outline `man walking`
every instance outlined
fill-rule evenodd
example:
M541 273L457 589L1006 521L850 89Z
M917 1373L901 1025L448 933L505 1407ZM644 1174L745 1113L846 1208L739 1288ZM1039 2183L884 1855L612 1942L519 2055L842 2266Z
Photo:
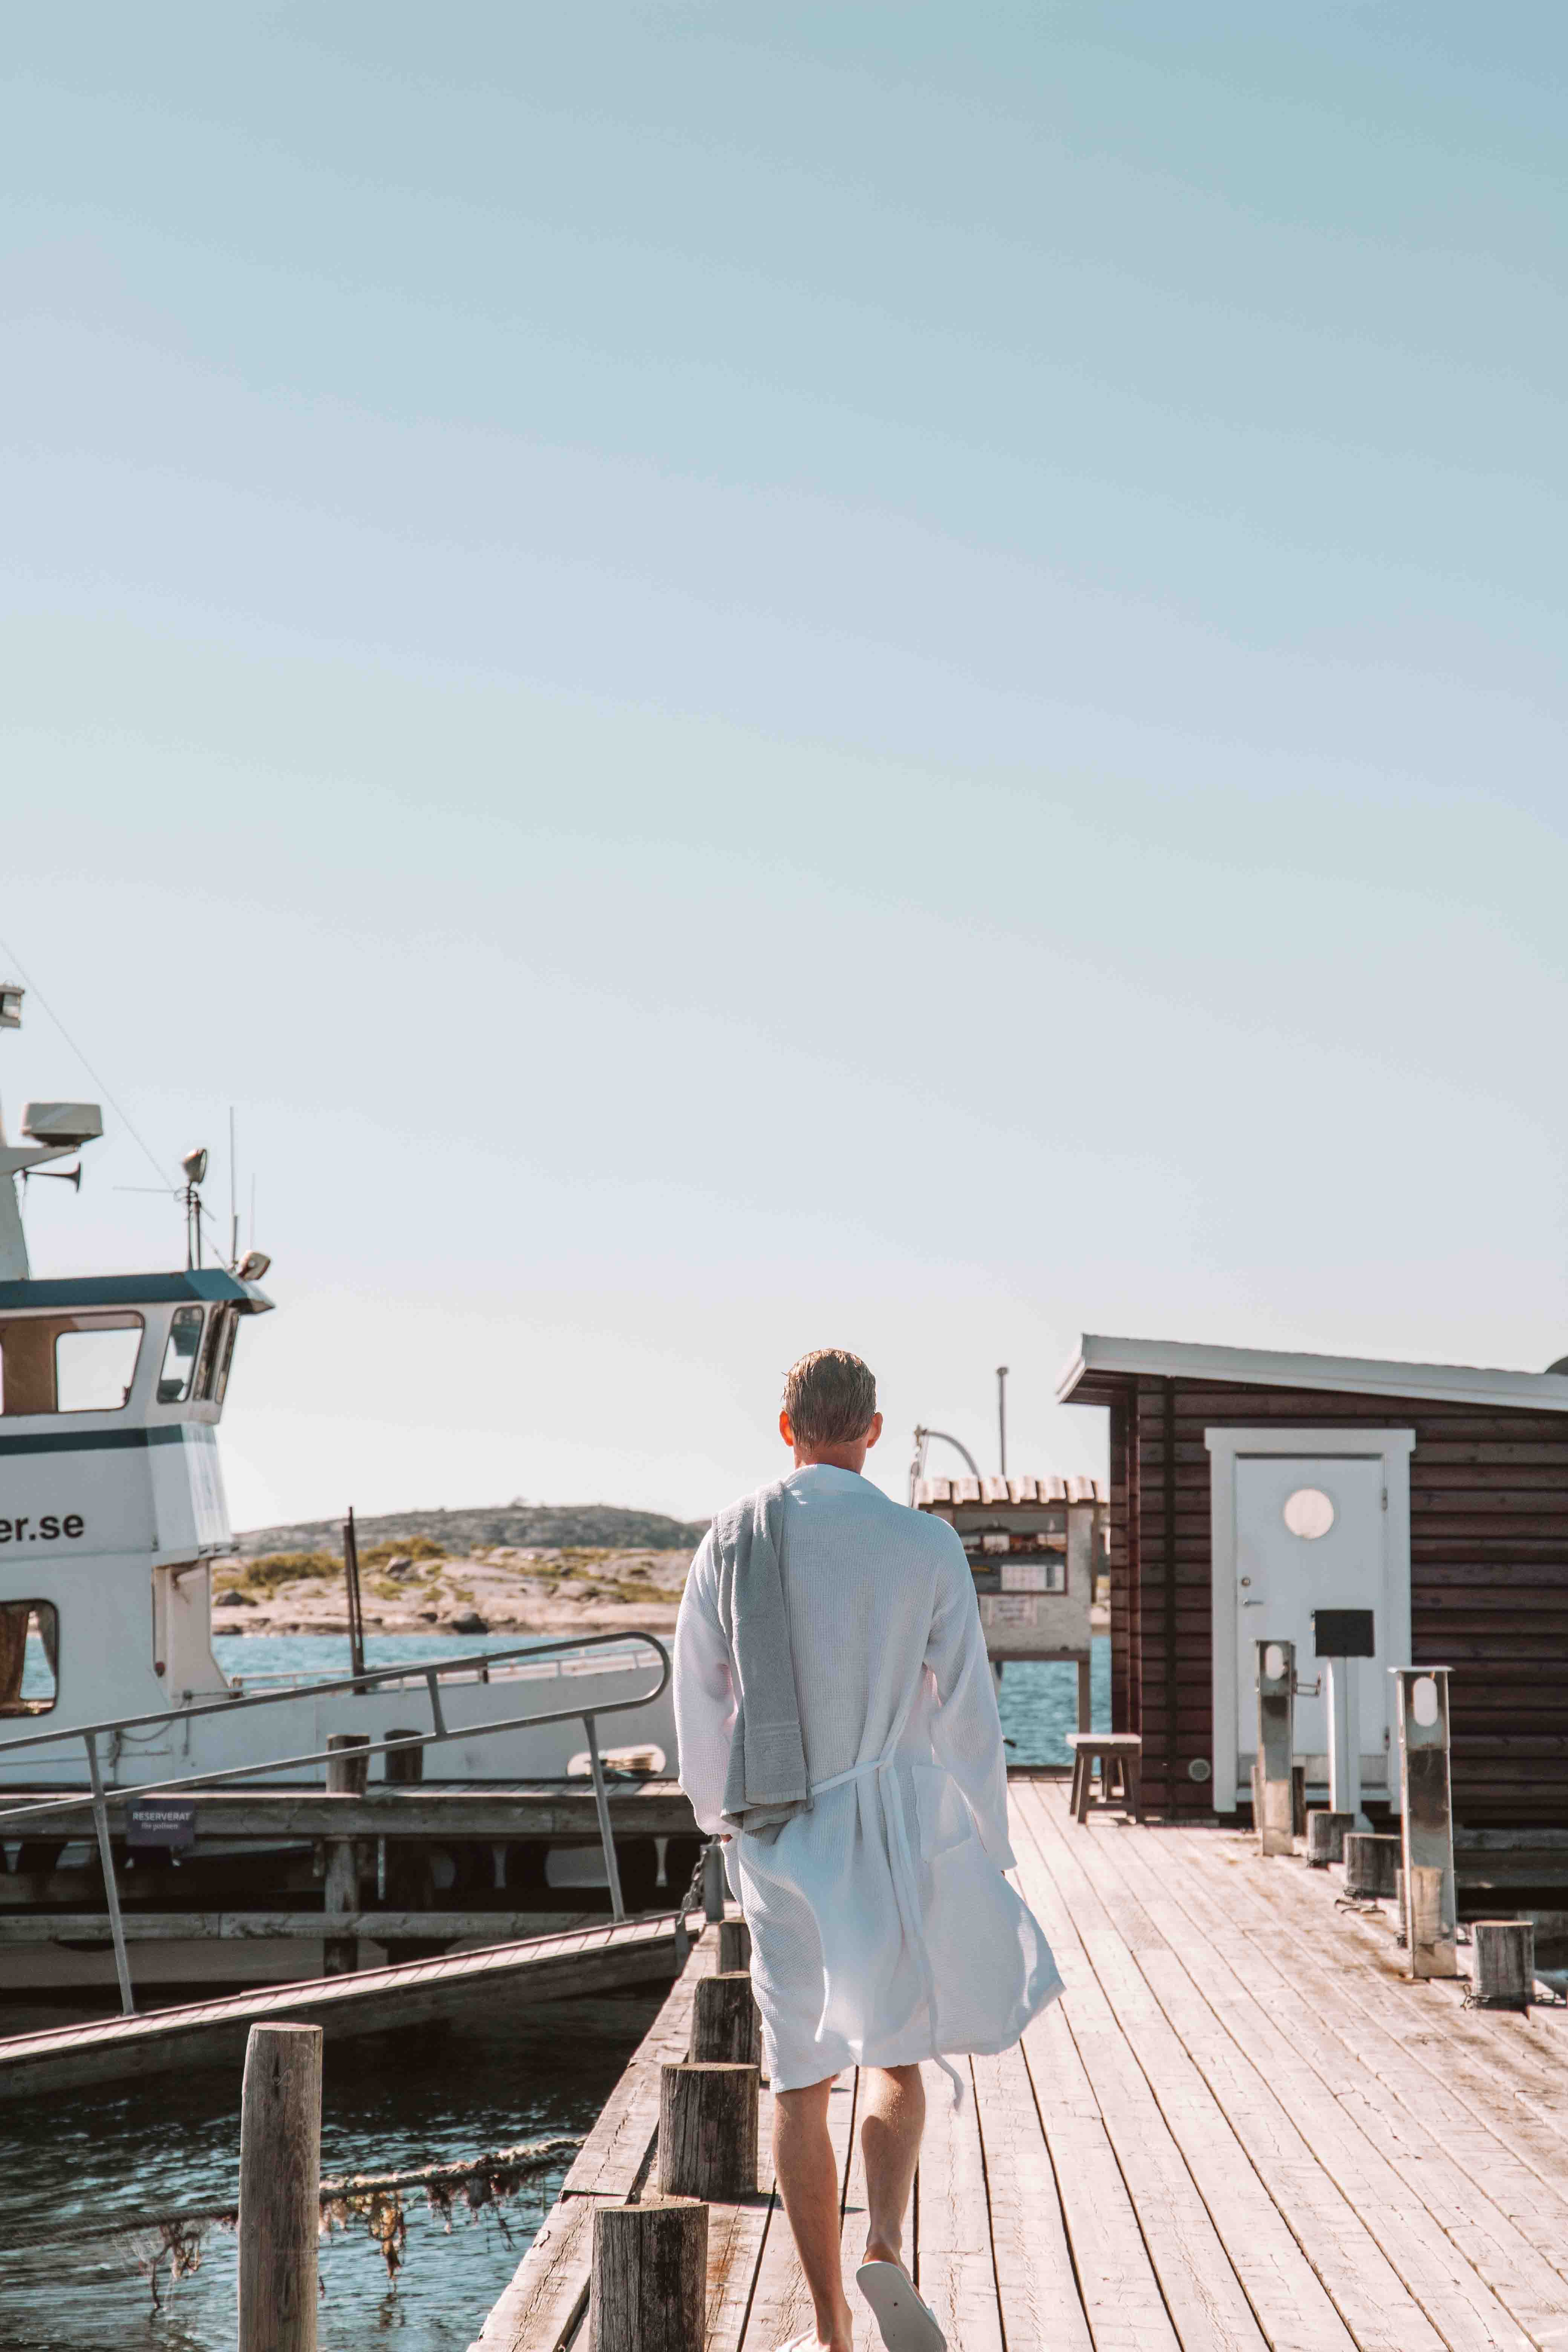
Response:
M832 2081L847 2066L860 2066L869 2233L858 2279L890 2352L941 2352L945 2339L902 2264L902 2235L924 2124L921 2060L936 2059L961 2090L952 2055L1004 2050L1062 1987L1042 1930L1002 1873L1011 1865L1003 1740L972 1574L957 1535L942 1521L897 1506L860 1474L882 1427L872 1374L856 1356L830 1349L804 1357L788 1373L779 1429L795 1461L789 1475L720 1513L697 1556L683 1597L676 1636L675 1696L680 1779L703 1830L726 1836L729 1879L752 1930L753 1979L774 2103L774 2170L815 2306L816 2328L798 2347L851 2352L852 2325L840 2264L839 2183L826 2122Z

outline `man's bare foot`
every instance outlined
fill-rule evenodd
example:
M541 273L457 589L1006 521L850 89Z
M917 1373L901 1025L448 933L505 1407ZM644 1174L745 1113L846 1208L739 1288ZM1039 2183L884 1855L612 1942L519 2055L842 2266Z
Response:
M898 2244L874 2238L868 2240L862 2260L866 2263L881 2262L889 2263L903 2267L903 2260L900 2248Z

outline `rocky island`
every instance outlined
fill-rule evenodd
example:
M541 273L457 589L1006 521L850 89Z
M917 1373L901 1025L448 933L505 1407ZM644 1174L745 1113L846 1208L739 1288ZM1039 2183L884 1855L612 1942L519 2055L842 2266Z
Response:
M545 1634L644 1629L671 1631L687 1572L706 1525L603 1506L550 1507L517 1504L489 1508L392 1514L356 1522L365 1630L391 1633L511 1632ZM347 1632L347 1601L341 1522L321 1521L257 1530L238 1538L233 1554L213 1564L213 1631L219 1633Z

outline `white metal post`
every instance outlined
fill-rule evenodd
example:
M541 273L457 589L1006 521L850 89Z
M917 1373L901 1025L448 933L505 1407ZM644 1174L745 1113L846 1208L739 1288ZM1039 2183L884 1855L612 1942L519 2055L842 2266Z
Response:
M122 2011L127 2017L135 2013L125 1941L95 1736L89 1731L84 1737L91 1790L93 1816L109 1914Z
M624 1921L626 1916L603 1768L599 1753L595 1720L592 1714L585 1714L583 1718L585 1725L592 1778L614 1919L618 1923Z
M1405 1905L1405 1930L1412 1976L1422 1978L1457 1976L1457 1892L1453 1850L1449 1748L1448 1667L1392 1669L1398 1699L1402 1832Z
M1331 1657L1325 1661L1330 1741L1331 1811L1350 1816L1358 1831L1370 1826L1362 1810L1359 1716L1356 1702L1356 1658Z
M1260 1638L1256 1643L1257 1732L1258 1815L1256 1824L1261 1854L1290 1854L1294 1848L1291 1774L1293 1757L1293 1698L1295 1677L1294 1643Z

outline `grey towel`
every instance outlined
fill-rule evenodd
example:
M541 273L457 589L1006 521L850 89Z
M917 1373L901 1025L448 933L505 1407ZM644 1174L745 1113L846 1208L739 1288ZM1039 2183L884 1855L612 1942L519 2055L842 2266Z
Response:
M812 1807L780 1560L783 1536L784 1487L781 1481L718 1514L712 1529L719 1572L718 1605L732 1663L737 1709L721 1816L729 1829L771 1839L788 1820Z

